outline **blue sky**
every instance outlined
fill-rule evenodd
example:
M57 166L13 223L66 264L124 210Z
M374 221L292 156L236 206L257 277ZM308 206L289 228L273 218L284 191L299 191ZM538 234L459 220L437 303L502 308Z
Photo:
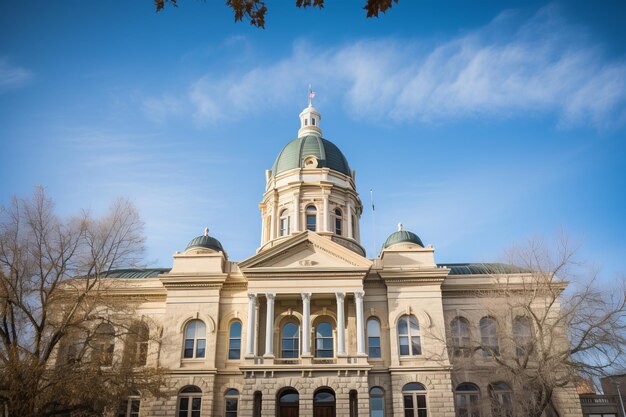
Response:
M563 230L582 245L579 257L601 267L607 280L623 274L626 249L626 32L624 2L418 2L403 0L380 19L365 19L358 2L328 0L324 10L297 10L291 1L270 1L265 31L232 21L231 11L220 2L187 1L156 15L151 1L38 2L1 0L0 9L0 202L6 203L12 195L27 196L35 184L45 185L63 215L85 208L101 214L117 196L129 197L138 207L147 226L147 265L170 266L172 254L208 226L235 261L252 256L260 241L259 203L264 186L264 174L282 147L297 135L299 111L306 105L307 85L312 82L325 136L340 147L357 173L357 185L365 205L369 205L369 189L375 189L377 247L399 222L436 247L438 262L475 262L500 260L506 247L538 236L553 239ZM363 243L370 256L375 253L370 212L361 218Z

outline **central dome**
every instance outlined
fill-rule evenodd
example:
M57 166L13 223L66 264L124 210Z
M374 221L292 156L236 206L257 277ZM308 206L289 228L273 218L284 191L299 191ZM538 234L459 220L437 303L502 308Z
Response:
M314 156L317 160L317 168L327 168L337 171L351 177L351 171L346 158L336 145L328 140L312 134L300 137L288 143L279 154L272 168L272 174L276 175L289 170L297 168L305 168L305 159L310 156Z

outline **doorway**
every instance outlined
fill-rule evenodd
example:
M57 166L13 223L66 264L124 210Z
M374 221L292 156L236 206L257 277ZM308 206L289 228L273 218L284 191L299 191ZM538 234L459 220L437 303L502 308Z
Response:
M314 395L314 417L335 417L336 413L335 405L336 405L335 395L334 391L328 388L323 388L317 390Z
M281 391L278 396L278 417L299 417L299 392L292 388L288 388Z

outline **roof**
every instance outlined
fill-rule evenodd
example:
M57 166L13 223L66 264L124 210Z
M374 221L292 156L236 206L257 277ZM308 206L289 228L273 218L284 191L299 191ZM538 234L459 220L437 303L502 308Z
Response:
M107 278L134 279L150 278L154 278L161 274L167 273L172 269L168 268L145 268L141 269L137 268L133 268L129 269L121 269L109 271Z
M529 270L508 264L500 263L449 263L447 264L438 264L438 266L451 269L450 275L473 275L496 274L505 274L526 273L530 272Z
M400 243L413 243L418 245L424 248L424 245L419 237L415 233L408 231L404 230L400 230L391 234L387 239L383 245L383 250L393 245Z
M187 246L185 250L188 250L194 248L202 248L211 249L215 251L219 251L224 252L222 245L218 240L212 237L207 234L196 237L191 240Z
M318 159L318 168L328 168L351 177L351 171L346 158L336 145L328 140L312 134L297 138L288 143L281 151L275 161L272 168L272 174L275 175L292 169L304 167L304 159L308 156L314 156Z

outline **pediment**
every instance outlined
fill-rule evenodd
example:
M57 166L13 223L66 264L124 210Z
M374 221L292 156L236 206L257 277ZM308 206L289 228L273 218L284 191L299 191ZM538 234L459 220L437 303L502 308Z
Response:
M240 263L239 267L245 272L256 270L260 271L269 269L278 271L311 270L348 270L361 271L369 269L373 265L371 261L334 242L329 239L308 231L295 235L274 247L266 250Z

